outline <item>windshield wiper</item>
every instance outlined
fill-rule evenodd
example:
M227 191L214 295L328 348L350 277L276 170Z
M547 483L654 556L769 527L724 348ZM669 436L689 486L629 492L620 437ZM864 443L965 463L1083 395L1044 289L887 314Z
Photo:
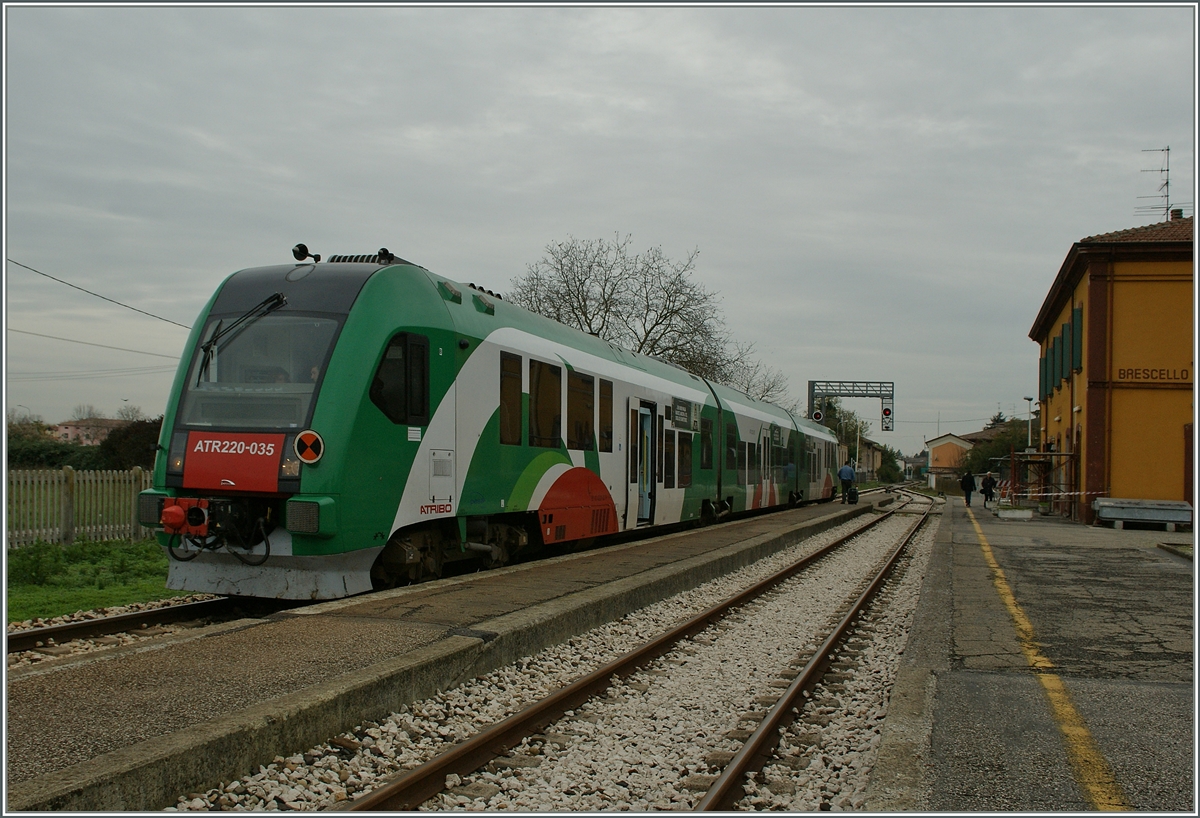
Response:
M197 387L207 371L218 342L239 328L243 329L264 316L284 306L287 302L284 294L277 292L268 297L245 313L224 329L220 329L223 319L216 325L212 337L202 345L203 359L198 372Z

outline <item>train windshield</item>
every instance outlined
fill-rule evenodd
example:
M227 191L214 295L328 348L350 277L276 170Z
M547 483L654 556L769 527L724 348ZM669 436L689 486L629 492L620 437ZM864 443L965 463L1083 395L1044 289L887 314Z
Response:
M237 315L212 316L205 328L185 385L178 422L184 427L232 427L252 429L290 429L306 427L323 371L340 324L338 319L320 316L307 316L289 312L272 312L222 335L222 330L237 320Z

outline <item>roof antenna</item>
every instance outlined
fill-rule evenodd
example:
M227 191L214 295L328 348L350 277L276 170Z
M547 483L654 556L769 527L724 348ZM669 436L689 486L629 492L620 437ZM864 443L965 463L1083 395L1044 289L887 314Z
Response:
M293 257L299 262L302 262L311 257L315 263L320 263L320 255L316 255L310 254L306 244L300 243L295 246L292 250Z

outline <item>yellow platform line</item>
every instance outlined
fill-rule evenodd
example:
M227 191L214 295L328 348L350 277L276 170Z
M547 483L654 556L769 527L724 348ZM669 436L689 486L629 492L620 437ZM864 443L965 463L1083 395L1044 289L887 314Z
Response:
M965 509L978 537L985 560L992 571L994 587L1011 616L1024 655L1047 695L1053 716L1062 734L1067 754L1075 779L1095 809L1105 811L1127 810L1132 809L1104 757L1100 751L1059 676L1052 672L1054 665L1040 651L1034 640L1033 626L1017 602L1003 571L996 561L990 545L971 509Z

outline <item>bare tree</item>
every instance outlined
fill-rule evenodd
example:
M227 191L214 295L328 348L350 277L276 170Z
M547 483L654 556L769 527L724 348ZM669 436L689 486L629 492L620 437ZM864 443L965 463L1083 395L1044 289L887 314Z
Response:
M792 412L798 412L798 401L791 397L787 379L782 371L766 365L753 355L754 345L734 341L729 359L725 362L718 380L749 395L750 397L779 405Z
M624 311L634 261L629 254L629 235L622 239L618 233L615 242L570 239L547 245L544 258L527 267L527 275L514 280L508 296L509 300L532 311L606 340L616 342L620 340L622 322L617 316Z
M127 404L121 406L116 413L116 418L124 420L134 422L148 419L142 409L135 405Z
M728 338L716 295L691 278L699 250L692 250L683 261L672 261L657 246L637 255L630 251L631 237L617 234L613 241L571 239L547 245L543 258L527 267L526 275L514 280L508 299L530 310L633 351L665 360L700 376L717 377L729 363Z
M79 404L73 408L71 418L73 420L85 420L105 417L104 413L97 409L91 404Z

